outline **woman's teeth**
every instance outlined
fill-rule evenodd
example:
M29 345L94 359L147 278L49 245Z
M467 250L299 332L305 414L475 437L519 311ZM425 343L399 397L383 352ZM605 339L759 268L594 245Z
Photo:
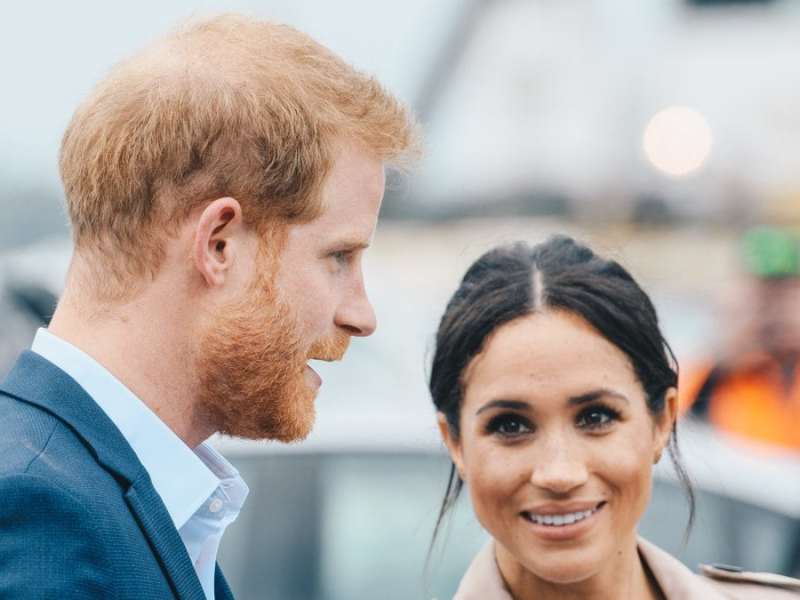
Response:
M562 514L538 515L528 512L524 513L527 519L532 522L540 525L555 526L555 527L569 525L585 519L595 513L600 507L598 507L584 511Z

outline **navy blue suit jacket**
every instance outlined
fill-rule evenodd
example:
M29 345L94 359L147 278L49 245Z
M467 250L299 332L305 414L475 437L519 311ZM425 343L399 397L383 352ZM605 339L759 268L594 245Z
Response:
M204 593L185 547L165 507L138 458L112 421L73 379L38 354L25 352L0 388L0 599L78 598L85 599L159 599L204 600ZM226 582L217 566L214 592L218 600L233 599Z

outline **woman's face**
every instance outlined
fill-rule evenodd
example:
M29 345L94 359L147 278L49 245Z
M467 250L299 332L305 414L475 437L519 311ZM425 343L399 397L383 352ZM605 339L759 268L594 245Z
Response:
M440 425L452 457L469 489L476 516L496 541L498 559L551 583L573 583L587 579L625 555L635 552L635 528L650 498L652 465L667 443L674 416L674 389L668 395L664 416L653 419L646 406L644 392L626 355L579 317L559 310L529 315L502 326L489 337L483 350L465 370L459 439L452 438L441 416Z

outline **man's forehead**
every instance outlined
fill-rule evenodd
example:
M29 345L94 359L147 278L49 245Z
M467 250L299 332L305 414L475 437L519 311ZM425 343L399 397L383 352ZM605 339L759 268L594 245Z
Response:
M380 201L367 201L355 199L323 204L322 213L308 225L327 236L334 236L340 238L342 242L350 242L354 244L369 244L373 238L378 219Z
M339 250L356 250L365 249L370 246L374 239L376 222L368 223L354 223L341 220L337 222L325 224L323 224L318 236L326 243L331 244L335 244Z
M377 221L377 215L371 218L357 217L350 218L346 215L325 214L310 221L289 226L289 237L298 240L313 241L330 246L335 245L338 250L353 250L364 249L370 246L374 238Z

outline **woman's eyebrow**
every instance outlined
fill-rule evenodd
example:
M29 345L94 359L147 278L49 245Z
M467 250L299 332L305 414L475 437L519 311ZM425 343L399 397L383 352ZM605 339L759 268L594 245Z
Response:
M571 406L576 406L581 405L595 401L603 397L611 397L616 398L630 405L630 401L626 395L611 389L605 388L600 388L579 395L570 397L567 402ZM531 410L530 404L523 401L498 399L489 401L480 407L476 412L476 416L488 410L495 408L517 410Z
M577 396L573 396L568 399L568 404L571 406L576 406L592 402L604 397L612 397L617 398L629 404L631 403L628 397L621 393L607 388L600 388Z
M530 408L530 406L527 402L512 400L505 400L499 399L490 401L480 407L476 412L476 416L487 410L494 408L498 408L518 410L526 410Z

